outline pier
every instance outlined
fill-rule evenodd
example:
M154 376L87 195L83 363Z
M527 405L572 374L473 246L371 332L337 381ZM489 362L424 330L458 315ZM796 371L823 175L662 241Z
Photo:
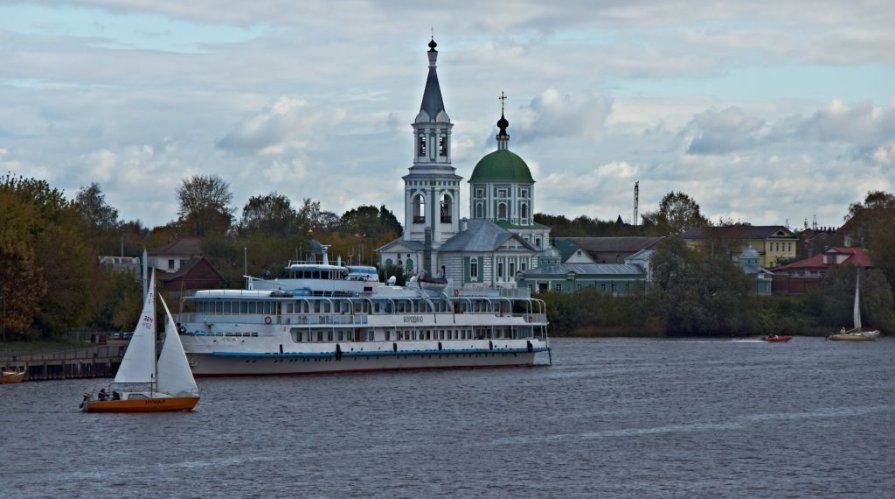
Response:
M117 371L126 347L126 341L119 344L96 345L57 353L40 353L17 355L2 353L0 357L0 367L15 371L25 371L26 375L23 381L39 381L69 379L113 377Z

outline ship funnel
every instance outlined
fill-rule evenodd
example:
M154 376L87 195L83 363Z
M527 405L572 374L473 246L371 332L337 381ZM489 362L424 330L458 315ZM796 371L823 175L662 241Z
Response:
M324 265L328 265L329 263L327 250L328 250L329 245L321 245L322 249L322 264Z

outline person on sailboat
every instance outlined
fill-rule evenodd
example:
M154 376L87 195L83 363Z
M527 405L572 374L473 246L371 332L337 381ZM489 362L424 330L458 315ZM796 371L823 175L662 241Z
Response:
M101 389L98 394L98 399L102 401L106 400L108 397L107 393L104 388L101 388Z

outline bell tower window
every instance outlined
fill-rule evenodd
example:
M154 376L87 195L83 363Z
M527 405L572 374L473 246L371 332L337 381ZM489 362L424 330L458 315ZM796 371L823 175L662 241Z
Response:
M452 223L452 199L448 194L444 194L441 201L440 212L440 218L442 223Z
M439 138L439 156L442 157L447 157L447 138L446 136L442 136L440 137Z
M422 157L426 156L427 152L427 140L425 135L420 135L418 139L418 156Z
M423 195L418 195L414 197L413 204L413 223L418 224L425 223L425 201Z

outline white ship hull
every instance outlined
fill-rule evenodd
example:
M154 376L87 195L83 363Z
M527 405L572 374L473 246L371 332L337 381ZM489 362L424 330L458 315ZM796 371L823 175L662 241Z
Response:
M545 342L538 340L530 341L532 352L525 341L501 342L492 342L490 349L488 342L479 340L455 345L449 344L455 342L442 342L442 350L438 350L436 345L420 345L403 344L397 352L393 345L383 346L370 343L348 344L339 344L339 352L332 344L328 352L321 351L313 352L308 351L260 353L256 352L222 351L188 355L194 375L199 377L245 375L321 374L357 372L407 370L478 368L526 366L535 365L537 355L547 356L547 348ZM546 357L540 362L547 364Z

